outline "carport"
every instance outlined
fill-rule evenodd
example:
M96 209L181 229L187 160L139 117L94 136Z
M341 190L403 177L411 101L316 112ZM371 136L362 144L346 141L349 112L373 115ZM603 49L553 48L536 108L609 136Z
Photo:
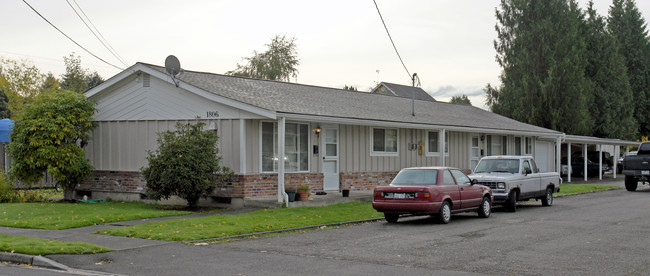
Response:
M588 146L596 146L599 153L599 158L598 163L599 167L598 174L599 180L603 180L603 147L610 146L613 148L612 159L612 170L613 178L616 178L617 165L617 161L620 156L620 150L622 146L628 147L633 146L637 146L641 143L634 141L629 141L617 139L612 139L572 135L566 135L562 144L567 144L566 151L566 157L567 159L566 164L561 165L567 165L567 182L571 182L572 166L571 156L573 144L578 145L582 147L583 169L582 174L584 178L584 181L587 181L588 175Z

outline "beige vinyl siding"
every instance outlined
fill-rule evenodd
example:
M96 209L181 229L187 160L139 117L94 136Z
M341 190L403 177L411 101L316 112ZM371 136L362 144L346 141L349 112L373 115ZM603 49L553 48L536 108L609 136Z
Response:
M86 148L86 157L96 170L129 171L139 171L141 167L146 166L147 151L154 151L157 147L157 133L175 128L176 122L187 123L195 120L169 120L161 121L147 120L145 121L107 121L97 122L97 126L91 134L91 138ZM223 158L221 164L229 167L237 172L239 168L239 120L217 120L201 120L206 123L205 129L216 129L219 136L219 154Z
M340 172L372 172L397 171L405 167L426 166L436 166L441 165L441 160L440 156L427 156L423 151L423 155L418 154L418 150L409 150L407 146L411 143L426 142L427 130L399 129L398 134L399 140L397 156L370 156L371 136L370 126L340 125L341 136L340 153ZM449 156L446 157L446 165L453 166L463 169L469 168L469 154L470 136L468 133L448 132L449 138Z

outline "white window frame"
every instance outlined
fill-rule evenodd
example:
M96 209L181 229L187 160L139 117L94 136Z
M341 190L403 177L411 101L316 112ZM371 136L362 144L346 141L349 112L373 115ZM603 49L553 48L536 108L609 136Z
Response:
M533 138L531 137L525 137L524 140L524 149L523 151L524 155L528 156L532 156L533 148Z
M438 149L442 148L441 147L440 140L441 142L440 136L442 131L440 130L428 130L430 131L426 131L426 138L425 136L426 144L425 142L426 149L425 156L430 157L437 157L441 156L440 150L435 152L430 151L429 142L429 133L437 133L438 139ZM449 156L449 132L446 132L445 135L445 146L444 144L445 152L445 157Z
M370 148L370 156L399 156L400 141L399 136L399 129L397 128L383 127L371 127L369 128L370 134L369 136L370 138L369 144ZM396 134L396 152L376 151L374 149L374 130L376 129L391 130L395 130Z
M274 165L273 171L265 171L263 165L263 136L263 128L262 130L263 123L273 123L274 137L273 141L274 147L274 156L277 156L277 135L278 137L277 128L278 121L260 121L259 126L259 171L262 173L278 173L277 166L278 165ZM311 164L311 154L310 149L311 141L310 124L303 122L287 121L285 124L285 132L286 130L286 124L297 124L299 132L300 125L307 125L307 151L304 153L308 156L307 159L307 170L302 170L290 171L286 169L286 163L285 166L285 173L301 173L310 172ZM285 144L285 153L286 151L286 142Z
M523 146L524 148L524 141L523 137L519 136L517 136L513 138L514 149L513 154L516 155L522 155L522 154L524 151ZM518 147L519 153L517 153L517 144L516 140L519 139L519 143Z

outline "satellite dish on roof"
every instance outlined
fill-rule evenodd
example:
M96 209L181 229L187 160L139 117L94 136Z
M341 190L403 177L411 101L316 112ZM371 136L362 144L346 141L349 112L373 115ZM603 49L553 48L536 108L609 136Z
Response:
M179 81L175 79L175 76L179 74L181 71L180 63L178 59L174 55L170 55L166 58L165 63L165 68L166 70L170 75L176 87L180 86L179 85Z

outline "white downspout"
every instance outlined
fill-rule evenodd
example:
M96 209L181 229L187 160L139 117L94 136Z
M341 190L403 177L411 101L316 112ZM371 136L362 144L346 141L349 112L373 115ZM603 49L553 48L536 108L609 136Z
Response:
M278 124L278 202L285 202L287 209L289 206L288 195L286 194L284 186L285 178L285 162L284 158L285 154L285 129L286 117L279 117Z
M442 129L440 133L441 133L440 141L441 147L441 166L445 166L446 165L445 154L446 154L445 149L446 146L445 143L446 129Z
M556 171L559 173L557 174L561 174L561 150L562 140L562 136L558 136L556 142Z

